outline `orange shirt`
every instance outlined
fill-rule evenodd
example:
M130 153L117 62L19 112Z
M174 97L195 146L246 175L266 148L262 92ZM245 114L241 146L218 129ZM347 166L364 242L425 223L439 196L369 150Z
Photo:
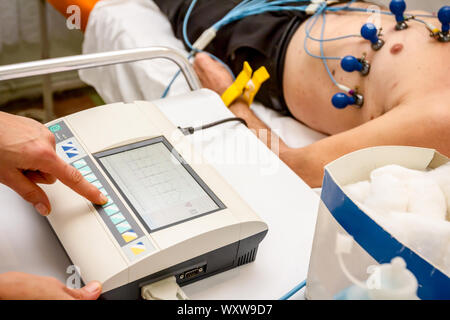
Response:
M51 4L66 17L70 17L74 12L67 12L67 8L72 5L76 5L80 8L81 14L81 29L84 31L87 25L90 13L96 4L99 0L46 0Z

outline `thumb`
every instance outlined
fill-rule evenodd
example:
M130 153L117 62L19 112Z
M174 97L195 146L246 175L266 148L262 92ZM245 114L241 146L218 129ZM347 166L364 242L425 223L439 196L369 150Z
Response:
M209 67L216 62L216 61L204 52L200 52L195 55L194 62L194 69L196 69L196 71L203 72L209 72L211 68Z
M70 289L69 294L74 298L78 300L94 300L98 299L102 291L102 284L97 281L92 281L87 284L87 285L80 289Z

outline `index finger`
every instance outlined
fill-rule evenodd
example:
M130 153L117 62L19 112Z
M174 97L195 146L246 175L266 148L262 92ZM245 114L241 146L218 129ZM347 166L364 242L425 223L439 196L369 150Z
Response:
M76 192L90 201L96 204L102 205L108 202L107 197L101 193L98 189L86 180L83 176L77 169L66 163L59 157L55 157L54 162L47 172L54 176L64 184Z

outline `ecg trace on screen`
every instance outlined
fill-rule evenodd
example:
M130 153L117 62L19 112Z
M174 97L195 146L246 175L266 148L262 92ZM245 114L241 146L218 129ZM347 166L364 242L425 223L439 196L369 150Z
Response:
M218 208L218 206L186 169L171 153L163 143L157 143L104 157L100 160L123 192L151 229L159 228L209 212Z

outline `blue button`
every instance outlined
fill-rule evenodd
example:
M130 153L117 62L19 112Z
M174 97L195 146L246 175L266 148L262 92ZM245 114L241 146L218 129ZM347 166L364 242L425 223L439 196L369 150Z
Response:
M110 216L118 212L119 212L119 207L118 209L117 205L113 204L105 208L104 209L105 213L109 216Z
M75 146L72 140L61 145L62 150L63 150L68 158L72 158L77 156L79 155L79 151Z
M89 182L92 182L98 179L97 178L94 174L90 174L86 176L85 175L85 179Z
M120 212L112 216L110 216L111 221L115 224L117 224L124 221L125 219L123 215Z
M87 165L86 161L84 159L80 159L82 160L79 160L73 163L73 166L77 169L79 169Z
M88 166L84 166L86 167L83 167L80 169L79 170L82 175L85 176L92 173L92 171L90 167Z
M119 233L121 233L125 232L131 229L131 228L130 224L126 221L125 221L121 223L116 225L117 231L118 229Z
M103 188L102 188L98 190L100 191L100 192L106 196L108 195L107 191Z
M100 183L101 182L97 180L97 181L92 182L92 186L93 185L97 188L99 189L103 187L104 186Z

